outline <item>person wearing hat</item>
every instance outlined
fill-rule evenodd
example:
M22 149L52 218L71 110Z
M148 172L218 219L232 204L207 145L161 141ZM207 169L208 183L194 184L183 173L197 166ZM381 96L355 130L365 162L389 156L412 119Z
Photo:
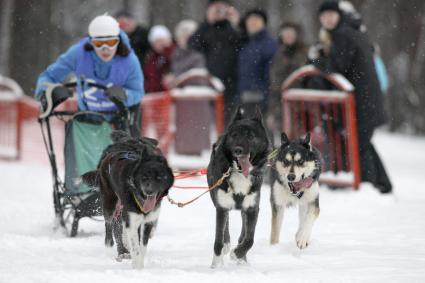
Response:
M222 0L210 0L206 12L206 20L199 27L191 37L188 43L189 47L205 55L207 69L212 75L218 77L223 83L225 87L224 93L225 117L225 122L227 125L232 116L237 102L238 56L239 51L242 44L241 35L234 27L237 23L238 19L238 12L230 5L228 1Z
M297 69L306 63L307 58L306 49L302 39L302 35L301 28L298 24L290 22L285 22L280 27L278 38L279 46L272 63L270 71L271 85L271 91L268 105L267 122L267 126L274 134L274 136L279 137L279 144L280 142L280 134L282 127L281 123L282 119L282 113L281 98L282 92L281 87L285 79Z
M143 69L145 74L145 91L148 93L164 91L167 87L165 79L167 74L170 72L171 64L171 58L174 52L175 46L172 39L172 36L168 28L162 25L157 25L152 27L149 33L148 38L151 48L150 52L147 54L146 59L143 65Z
M130 131L133 136L140 137L140 103L144 93L143 85L144 77L138 59L131 48L127 35L120 30L118 22L112 17L107 14L95 17L90 23L88 29L88 35L72 46L44 71L38 77L35 93L36 97L41 101L45 99L44 94L49 83L61 84L73 75L79 80L82 76L86 81L91 80L97 83L108 86L107 90L92 89L82 86L77 88L78 109L82 111L106 112L113 111L118 111L117 104L128 108L130 113ZM70 91L63 86L57 85L52 92L52 97L59 96ZM117 128L125 127L121 122L114 122L111 117L111 122L115 123Z
M150 45L148 39L149 29L141 24L138 24L133 14L125 10L121 10L115 14L115 18L116 18L119 24L121 29L127 34L130 40L131 45L141 64L143 64L146 56L150 49Z
M346 77L353 85L356 105L356 112L358 131L359 150L362 181L369 182L373 184L381 193L390 193L392 190L392 185L380 158L371 142L374 130L385 122L385 118L381 91L374 63L372 46L366 34L344 22L344 15L339 6L339 2L333 1L324 1L319 9L319 19L323 29L329 33L331 42L329 53L326 57L321 57L317 60L313 60L313 63L324 71L330 73L339 73Z
M262 9L253 9L246 12L243 23L248 36L248 40L239 53L238 68L238 92L239 100L248 116L254 115L257 107L264 113L266 110L269 97L270 81L269 73L273 57L277 50L277 42L270 34L267 29L267 15Z

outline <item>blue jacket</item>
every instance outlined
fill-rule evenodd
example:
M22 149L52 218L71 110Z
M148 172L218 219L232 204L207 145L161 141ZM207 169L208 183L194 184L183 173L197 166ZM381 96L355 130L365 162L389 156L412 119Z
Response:
M270 77L269 72L273 57L277 50L278 46L277 42L272 37L266 29L263 30L251 36L250 37L248 42L241 50L239 54L238 68L239 70L238 91L239 95L245 91L259 91L263 93L264 97L264 103L267 100L270 86Z
M88 63L93 64L92 72L96 75L93 79L100 83L116 82L116 80L110 78L112 68L117 68L117 64L122 64L123 57L119 56L115 56L110 62L104 62L98 57L94 51L86 51L82 52L83 44L88 41L86 37L78 43L73 45L42 73L38 77L36 89L36 96L39 97L46 88L44 82L56 83L60 83L66 80L71 74L75 75L78 68L83 64ZM126 58L125 67L129 68L125 77L119 85L125 89L127 96L126 106L131 106L140 102L144 94L144 79L142 70L138 59L132 49L130 53ZM125 33L121 31L120 34L121 41L131 49L128 37ZM78 94L79 108L82 110L88 110L84 103L82 103L82 95ZM84 54L87 56L80 56Z

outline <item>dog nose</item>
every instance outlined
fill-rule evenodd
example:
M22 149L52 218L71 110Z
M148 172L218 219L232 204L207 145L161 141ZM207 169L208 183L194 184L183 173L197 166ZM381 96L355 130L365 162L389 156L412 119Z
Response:
M150 196L154 194L154 190L152 189L144 189L143 191L146 196Z
M296 177L295 174L289 174L287 177L288 181L292 182L293 181L294 181Z
M234 150L234 154L237 155L242 155L243 151L243 148L238 146L239 147L235 147Z

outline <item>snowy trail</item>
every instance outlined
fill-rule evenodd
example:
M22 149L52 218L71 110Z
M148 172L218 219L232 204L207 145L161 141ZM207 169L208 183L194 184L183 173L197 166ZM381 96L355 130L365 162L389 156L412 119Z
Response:
M248 255L249 264L244 266L236 265L227 258L223 269L213 270L208 267L212 260L215 212L208 196L183 209L176 208L164 201L156 234L149 244L144 271L132 270L129 260L119 263L114 260L116 250L103 247L103 222L81 221L79 237L74 239L67 238L59 231L52 231L53 214L50 173L48 166L28 163L12 163L0 162L1 181L0 214L0 282L103 282L286 282L425 282L425 139L379 132L374 140L387 166L395 186L395 196L381 196L367 184L358 192L348 190L335 192L323 188L321 192L321 214L313 230L312 243L306 250L300 251L296 247L294 237L297 226L297 210L286 210L280 245L269 246L270 221L269 188L264 185L255 243ZM236 242L240 227L240 213L232 212L230 221L232 244ZM184 200L200 191L172 190L174 199Z

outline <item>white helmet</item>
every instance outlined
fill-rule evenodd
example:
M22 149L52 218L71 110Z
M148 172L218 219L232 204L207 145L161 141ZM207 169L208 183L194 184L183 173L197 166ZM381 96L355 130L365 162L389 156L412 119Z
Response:
M118 36L120 32L119 23L112 17L106 14L105 15L101 15L94 18L89 25L88 30L89 36L92 37L109 37Z

